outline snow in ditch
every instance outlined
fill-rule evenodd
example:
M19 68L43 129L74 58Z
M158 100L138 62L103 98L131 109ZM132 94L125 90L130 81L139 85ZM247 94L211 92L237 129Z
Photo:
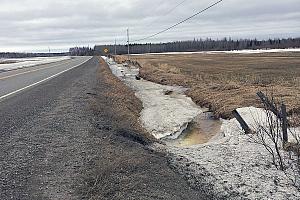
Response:
M293 199L300 199L300 192L292 185L290 179L281 171L276 169L271 163L271 157L262 145L253 143L249 136L242 133L242 129L236 119L224 120L221 129L221 137L217 140L201 145L197 145L185 148L169 147L168 148L161 146L158 148L163 148L174 155L173 164L178 168L181 173L187 177L190 183L196 187L197 184L204 185L212 189L218 198L235 199L274 199L278 200ZM255 129L258 125L257 121L266 119L266 112L259 108L250 107L248 108L240 108L238 111L250 127ZM293 172L288 170L287 173L291 178ZM290 134L288 138L293 139ZM266 124L259 124L264 126ZM298 135L300 134L298 129Z
M8 59L4 58L0 59L0 66L0 71L8 71L12 70L17 69L34 66L37 65L50 63L60 61L71 59L71 57L67 56L61 56L59 57L41 57L23 58L10 58ZM5 64L1 64L1 63L5 62L15 62L13 63Z
M158 84L144 80L136 80L135 77L139 71L138 69L125 67L121 64L117 64L110 59L106 59L113 73L118 77L122 79L136 92L136 96L143 102L143 109L140 120L147 131L157 138L159 139L168 136L172 138L178 137L181 133L194 118L203 111L188 97L184 93L186 89L178 86L167 86ZM165 95L165 91L173 91L172 95Z
M187 179L190 185L208 194L212 192L212 199L283 199L300 199L300 193L291 183L291 182L283 172L276 169L271 163L271 157L262 145L251 142L250 137L244 134L239 124L234 118L230 120L222 120L221 133L207 144L195 145L188 147L179 147L156 144L155 148L169 152L172 156L171 164ZM107 61L113 73L126 82L129 86L135 90L138 97L143 101L145 108L142 113L141 120L147 130L158 138L168 135L172 132L177 133L183 128L185 123L190 121L201 112L200 108L193 104L191 100L185 96L181 94L183 88L179 87L165 86L142 80L135 80L134 78L138 71L137 69L128 69L122 65L118 65L108 58ZM258 120L262 122L266 120L266 112L259 108L250 107L237 109L240 114L251 128L254 129L258 126ZM175 97L163 95L163 90L172 90L176 91ZM287 173L292 178L292 172L288 170ZM295 129L298 135L300 135L300 129ZM288 139L293 140L293 138L290 134ZM259 123L259 125L264 126L266 125Z

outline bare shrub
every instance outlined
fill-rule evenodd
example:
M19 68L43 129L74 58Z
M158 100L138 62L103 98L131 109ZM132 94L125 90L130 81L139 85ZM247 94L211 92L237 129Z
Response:
M291 141L286 144L284 148L288 153L289 157L288 158L287 166L291 173L286 173L286 175L299 190L300 190L300 141L299 128L297 129L298 128L289 127L289 131L291 139ZM299 125L300 121L299 119L299 115L294 113L290 117L292 122L298 125Z
M265 113L264 117L253 116L254 121L255 121L253 129L255 134L249 135L250 141L263 146L267 151L271 157L272 162L275 167L279 170L283 171L288 179L292 182L295 187L300 190L300 140L299 129L293 127L289 127L288 130L290 141L285 143L283 139L282 113L281 106L282 104L275 100L272 93L269 99L271 103L275 108L278 112L275 114L270 111L270 107L267 103L263 103L263 108ZM295 115L291 115L289 119L290 121L294 121L299 120L299 116Z
M250 136L252 142L262 145L267 150L270 155L271 156L273 165L278 169L284 171L286 167L285 161L284 159L281 151L283 142L281 126L281 122L280 118L271 112L266 104L265 103L263 108L265 113L265 117L257 118L258 117L253 117L255 124L253 128L255 130L253 130L255 134Z

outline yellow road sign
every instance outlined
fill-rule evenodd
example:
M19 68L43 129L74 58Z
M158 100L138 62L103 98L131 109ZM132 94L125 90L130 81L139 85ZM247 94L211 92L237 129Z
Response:
M104 51L104 53L108 53L110 51L106 48L102 51Z

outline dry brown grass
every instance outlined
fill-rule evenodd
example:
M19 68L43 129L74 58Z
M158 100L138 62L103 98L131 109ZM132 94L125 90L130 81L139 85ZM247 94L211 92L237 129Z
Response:
M198 196L208 199L209 192L206 189L204 194L200 191L193 190L183 178L170 167L167 154L153 150L146 145L158 140L149 135L140 125L139 120L139 114L142 109L142 102L134 96L134 92L127 87L123 82L114 76L107 65L104 60L100 59L99 71L97 73L97 82L90 98L91 108L94 114L92 121L96 129L90 133L89 138L92 144L86 147L87 154L83 158L87 164L81 170L82 175L78 192L82 199L120 200L127 199L141 199L145 200L160 199L172 200L175 199L197 199Z
M151 140L156 141L141 125L139 121L140 113L143 108L142 103L139 99L135 97L135 93L131 90L122 82L116 77L112 73L107 65L103 59L100 59L100 63L103 67L100 70L102 81L109 86L113 86L108 90L102 91L101 99L109 100L112 107L110 108L114 113L118 113L119 117L123 120L118 121L119 127L122 127L125 120L126 129L129 123L131 129L137 131L144 137ZM98 103L100 102L95 102Z
M221 53L217 54L165 55L151 55L135 56L131 59L136 60L141 64L140 76L148 80L163 84L180 85L191 88L187 93L198 105L209 107L215 112L216 117L220 117L227 118L231 117L231 111L236 108L246 106L260 106L260 103L256 96L258 90L273 92L278 99L285 101L288 106L289 111L300 112L300 103L299 99L300 91L300 53L275 53L253 54L228 54ZM120 61L124 58L119 57Z

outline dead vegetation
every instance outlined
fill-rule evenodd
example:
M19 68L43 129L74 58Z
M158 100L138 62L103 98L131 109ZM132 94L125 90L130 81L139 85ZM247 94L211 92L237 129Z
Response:
M91 154L97 156L87 156L83 158L87 164L82 170L81 184L78 190L78 194L84 199L112 199L116 200L129 199L143 199L147 200L154 199L198 199L197 196L205 196L207 192L203 194L190 188L187 182L178 174L170 168L168 159L165 153L155 151L149 147L156 139L144 131L139 122L139 114L142 109L142 102L134 96L134 92L129 89L123 82L114 76L107 65L104 60L100 59L99 69L97 72L98 79L93 92L89 94L90 98L91 108L94 115L93 123L95 126L95 130L89 134L93 141L93 144L98 143L97 147L92 146L88 151L98 152Z
M300 53L275 53L253 54L227 54L223 53L213 54L194 54L186 55L182 54L174 55L145 55L132 57L132 60L138 61L141 66L140 72L140 76L148 80L162 84L174 85L181 85L191 88L187 93L198 105L208 107L214 112L216 117L231 118L231 111L239 107L250 106L255 106L259 107L260 103L255 95L257 91L266 91L273 90L275 98L284 100L287 104L289 113L300 112L300 103L299 99L300 91ZM122 61L124 58L120 56L117 60Z
M145 137L152 137L148 134L146 134L146 132L141 126L139 122L139 119L140 113L142 109L143 108L142 103L139 99L136 98L134 92L127 87L116 77L115 77L106 65L105 61L101 59L101 61L100 59L101 64L106 66L106 68L101 68L101 74L106 85L114 86L115 87L111 87L109 91L104 92L105 99L109 99L112 105L112 109L121 116L119 117L125 119L126 119L126 123L130 122L130 127L135 130L145 134ZM119 124L120 125L124 122L120 121Z

